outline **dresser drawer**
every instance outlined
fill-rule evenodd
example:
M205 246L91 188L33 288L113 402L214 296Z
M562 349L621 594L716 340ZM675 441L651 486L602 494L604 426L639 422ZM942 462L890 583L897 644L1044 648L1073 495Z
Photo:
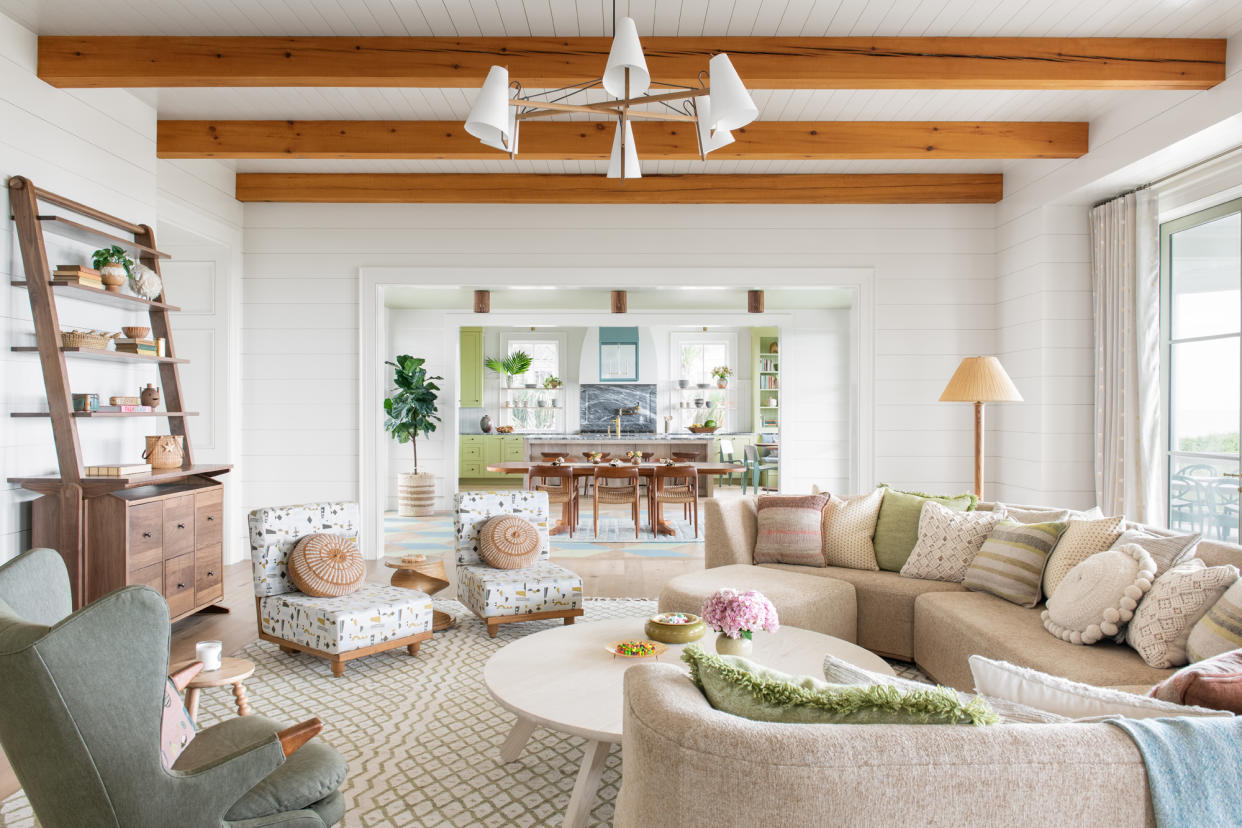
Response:
M221 598L223 593L222 584L222 544L215 544L210 546L198 548L194 553L194 562L195 572L194 576L195 598L196 606Z
M196 548L209 546L222 543L222 487L208 490L195 493L195 542Z
M133 585L144 585L149 586L162 593L163 591L163 567L162 563L156 563L142 569L130 572L127 583Z
M159 562L162 558L163 502L155 501L133 506L127 510L127 531L129 546L129 561L128 566L131 571L142 569Z
M170 558L192 552L195 547L195 495L187 495L163 500L163 557Z
M170 615L174 617L189 612L195 605L194 574L194 556L192 553L164 560L164 595L169 607Z
M463 478L476 478L482 476L483 472L483 463L477 462L461 462L459 476Z

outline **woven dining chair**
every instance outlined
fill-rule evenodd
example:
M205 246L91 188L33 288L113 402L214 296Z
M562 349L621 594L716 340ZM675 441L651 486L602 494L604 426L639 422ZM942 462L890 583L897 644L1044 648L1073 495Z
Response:
M548 493L549 501L551 505L560 505L562 510L562 521L568 526L570 538L577 529L580 507L579 496L572 468L568 466L536 465L529 470L526 480L526 489L532 491L543 491Z
M698 479L695 467L688 465L658 466L653 472L648 510L654 533L658 533L663 520L663 505L668 504L680 504L683 508L683 518L689 509L693 510L694 535L697 540L699 527L698 493Z
M630 505L635 528L635 539L639 537L640 502L639 485L640 473L638 468L632 466L624 467L596 466L593 477L595 483L593 499L594 523L594 535L598 538L600 508L601 504ZM608 484L608 480L623 480L628 482Z

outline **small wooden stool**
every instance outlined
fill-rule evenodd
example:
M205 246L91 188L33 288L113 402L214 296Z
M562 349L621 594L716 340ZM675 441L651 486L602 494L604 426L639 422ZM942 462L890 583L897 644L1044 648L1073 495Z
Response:
M202 689L232 685L239 717L249 715L252 711L249 705L243 682L252 675L255 669L255 664L247 659L223 657L220 669L213 671L202 671L186 685L185 701L187 710L192 720L196 723L199 703L199 695ZM170 666L169 672L172 673L196 662L194 658Z
M419 591L431 596L447 587L449 583L442 560L428 561L424 555L418 555L416 561L405 561L401 557L391 556L385 558L385 565L395 570L390 581L391 585ZM449 613L439 610L433 610L433 633L452 628L456 623L456 618Z

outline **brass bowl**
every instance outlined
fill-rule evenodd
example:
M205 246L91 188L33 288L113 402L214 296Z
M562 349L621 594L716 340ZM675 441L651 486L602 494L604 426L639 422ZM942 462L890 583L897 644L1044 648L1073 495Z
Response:
M696 615L688 613L682 613L693 620L688 623L676 624L666 623L660 620L666 613L659 613L648 619L645 625L645 635L652 640L669 644L686 644L702 638L707 633L707 628L704 622Z

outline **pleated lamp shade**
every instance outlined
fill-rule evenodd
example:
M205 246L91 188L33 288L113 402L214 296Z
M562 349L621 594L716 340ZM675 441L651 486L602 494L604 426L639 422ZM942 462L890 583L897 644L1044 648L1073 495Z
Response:
M650 79L635 23L632 18L626 17L618 21L605 70L602 79L602 84L607 92L617 98L625 98L627 92L625 82L626 69L629 69L629 98L644 94L650 86Z
M507 69L497 66L492 66L464 125L466 131L486 145L509 152L514 151L513 139L516 128L516 108L509 105L509 81Z
M726 53L721 53L712 57L709 62L711 123L708 125L714 130L731 131L746 126L757 118L758 110Z
M1022 397L997 358L992 356L965 357L956 370L939 399L943 401L974 402L990 402L1023 401Z
M705 154L734 142L734 138L729 131L722 129L717 129L713 132L711 126L711 105L710 96L699 96L694 99L696 112L698 117L697 128L702 149Z
M624 137L624 149L622 145L622 132L618 125L614 132L614 138L607 175L608 178L621 178L621 162L622 152L624 152L625 162L624 179L641 178L641 172L636 147L630 122L627 120L625 124Z

